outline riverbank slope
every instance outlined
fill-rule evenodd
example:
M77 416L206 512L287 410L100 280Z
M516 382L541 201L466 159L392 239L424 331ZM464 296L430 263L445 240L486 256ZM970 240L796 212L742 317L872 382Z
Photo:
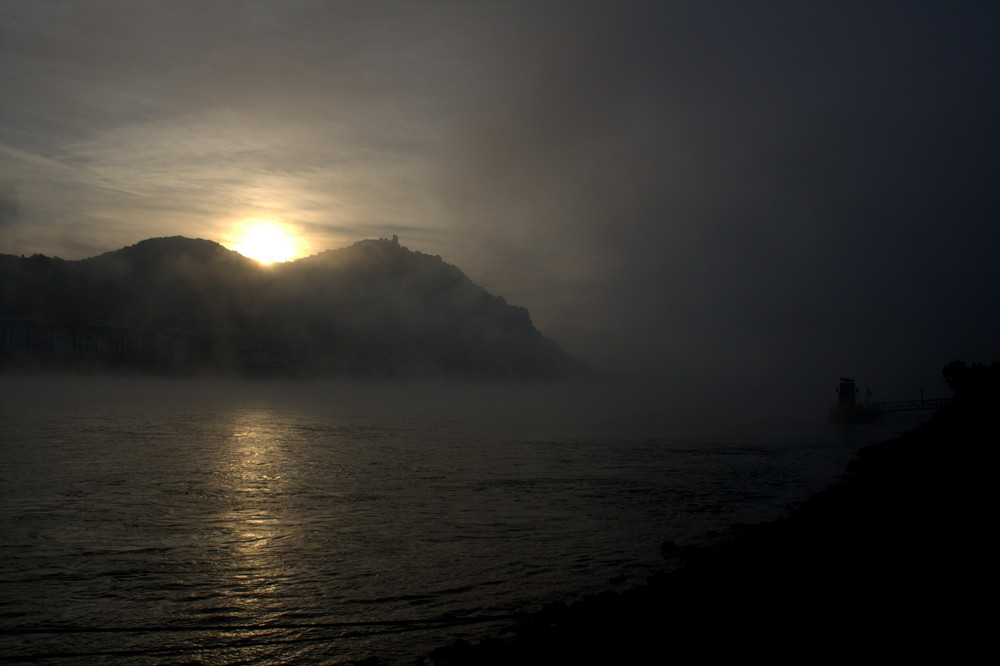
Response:
M665 555L682 559L682 567L623 593L608 592L570 605L552 605L496 637L473 644L461 642L436 650L424 661L435 664L639 663L652 659L685 663L756 656L784 662L813 662L846 657L938 657L953 660L977 653L985 642L985 608L991 601L994 577L984 568L992 517L987 500L989 469L986 454L998 440L995 391L954 400L923 426L896 439L863 448L840 481L801 504L780 520L735 528L732 537L712 547L677 551L665 543Z

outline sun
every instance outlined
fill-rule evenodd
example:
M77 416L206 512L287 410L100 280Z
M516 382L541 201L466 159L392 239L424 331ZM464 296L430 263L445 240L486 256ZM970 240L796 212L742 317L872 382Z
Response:
M295 238L288 234L282 226L275 223L263 221L252 221L242 227L233 248L242 255L266 264L277 262L285 262L295 256L297 249L297 244Z

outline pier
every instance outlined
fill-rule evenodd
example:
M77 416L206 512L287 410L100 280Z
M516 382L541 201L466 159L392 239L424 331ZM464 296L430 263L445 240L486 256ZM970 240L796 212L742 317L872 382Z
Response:
M871 407L876 410L883 412L900 412L905 411L936 410L950 401L950 399L918 399L916 400L910 400L870 403Z
M837 391L839 400L830 408L829 415L834 421L849 422L863 422L872 421L889 412L899 412L929 410L936 410L947 403L950 399L925 399L921 388L919 399L911 400L876 402L869 402L871 392L867 388L865 401L858 403L856 397L858 390L853 379L848 377L842 377Z

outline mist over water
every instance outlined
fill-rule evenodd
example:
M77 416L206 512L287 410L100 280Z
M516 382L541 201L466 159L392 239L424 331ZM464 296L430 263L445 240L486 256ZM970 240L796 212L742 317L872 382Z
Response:
M126 663L265 663L274 662L325 663L373 655L403 663L457 636L478 636L494 625L455 625L455 617L510 613L641 580L664 564L658 548L664 539L696 544L734 523L772 518L833 480L859 446L913 426L922 417L889 420L870 429L848 431L831 428L821 407L814 413L762 412L756 405L725 411L632 383L546 384L258 382L0 376L0 631L0 659L60 654ZM334 627L333 623L434 619L435 625ZM57 627L79 629L143 629L135 632L24 632Z

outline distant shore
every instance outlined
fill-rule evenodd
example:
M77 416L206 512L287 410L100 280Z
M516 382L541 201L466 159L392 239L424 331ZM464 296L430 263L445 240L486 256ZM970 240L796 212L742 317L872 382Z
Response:
M664 543L664 555L681 559L681 567L624 592L607 592L567 605L555 603L494 637L474 643L462 641L438 649L421 660L433 665L508 664L691 662L756 656L786 663L812 663L833 658L945 658L962 663L984 644L986 617L974 600L992 603L991 578L985 574L986 540L993 523L987 521L985 452L999 441L994 395L946 404L930 422L895 439L863 448L838 482L794 508L780 520L734 528L732 537L711 547L685 549Z

